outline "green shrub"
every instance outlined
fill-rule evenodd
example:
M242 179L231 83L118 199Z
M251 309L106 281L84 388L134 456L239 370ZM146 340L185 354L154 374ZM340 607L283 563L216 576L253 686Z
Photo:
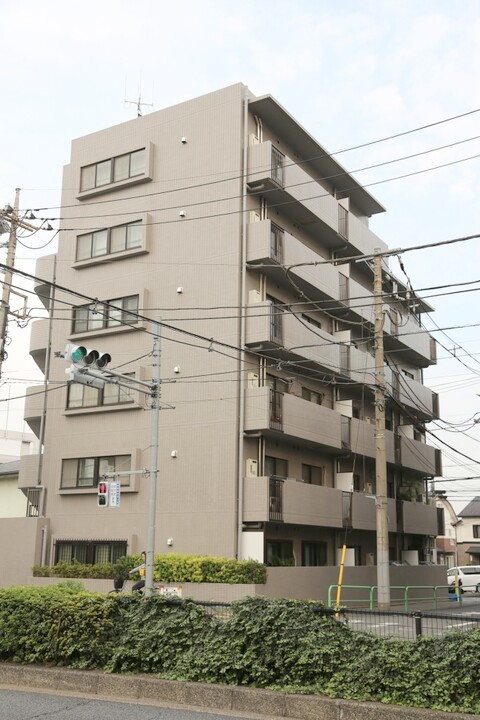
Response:
M325 614L318 603L292 600L273 600L260 597L246 598L232 604L229 617L217 616L210 610L191 601L171 600L156 596L146 598L135 594L103 595L81 591L77 583L69 581L54 586L0 589L0 660L24 663L44 663L81 668L99 668L112 672L147 672L174 679L262 687L297 693L315 693L340 698L399 704L415 707L478 714L480 710L480 674L478 670L478 648L480 644L480 630L452 633L442 638L422 638L411 642L352 631L329 614Z
M154 577L155 581L172 582L251 584L264 584L266 580L266 567L262 564L255 561L238 561L234 559L172 554L154 556ZM121 558L114 564L82 564L75 560L69 563L61 562L51 566L33 566L33 575L37 577L90 578L127 579L129 571L141 564L140 555L130 555ZM133 574L132 579L138 579L138 575Z

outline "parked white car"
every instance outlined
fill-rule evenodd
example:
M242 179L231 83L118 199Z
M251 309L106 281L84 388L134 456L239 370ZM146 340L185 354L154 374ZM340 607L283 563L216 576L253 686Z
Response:
M457 573L460 586L463 592L480 592L480 565L468 565L466 566L462 566L451 568L447 571L447 576L449 587L455 584L455 576Z

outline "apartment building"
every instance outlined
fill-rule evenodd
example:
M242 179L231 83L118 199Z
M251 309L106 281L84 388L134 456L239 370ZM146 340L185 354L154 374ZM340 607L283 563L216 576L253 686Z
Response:
M32 326L30 353L50 381L46 398L33 388L26 401L26 421L43 443L43 454L21 459L19 486L37 501L42 532L36 534L35 561L49 563L73 559L95 563L144 549L147 541L148 489L152 418L150 397L137 388L108 383L101 389L67 381L65 360L56 356L69 342L111 354L111 369L146 383L155 375L152 353L156 318L161 318L161 409L159 426L156 522L156 551L259 559L273 565L334 566L345 541L348 565L376 564L373 288L372 252L388 247L369 229L370 217L385 210L272 96L255 97L244 85L238 84L72 141L71 161L64 170L58 254L41 257L36 266L36 292L50 315ZM423 369L435 362L435 343L421 327L421 313L432 309L392 275L385 259L383 280L390 561L417 563L430 559L437 530L437 507L427 502L426 479L441 473L439 452L426 443L424 425L438 416L437 395L422 384ZM97 507L97 485L104 473L120 473L120 507Z

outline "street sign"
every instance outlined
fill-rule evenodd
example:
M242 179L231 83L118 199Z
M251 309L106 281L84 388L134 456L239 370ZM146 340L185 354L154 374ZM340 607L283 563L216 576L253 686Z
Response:
M121 492L120 487L120 481L111 481L109 484L109 507L120 507L120 496Z

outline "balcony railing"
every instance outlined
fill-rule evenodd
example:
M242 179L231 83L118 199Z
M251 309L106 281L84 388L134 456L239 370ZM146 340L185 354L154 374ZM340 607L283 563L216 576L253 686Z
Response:
M282 494L284 479L273 476L269 478L269 521L282 522L283 520L283 494Z
M338 231L340 235L346 239L348 239L348 212L343 206L339 205L338 208Z
M284 170L285 156L276 148L272 145L271 169L272 179L276 182L282 187L284 186Z
M270 413L269 425L272 430L282 430L283 424L283 393L270 389L270 401L269 405Z
M281 307L277 304L273 302L270 307L270 341L278 345L283 345L283 311Z
M270 255L271 259L283 265L284 251L283 253L284 237L284 233L283 229L276 225L272 221L270 229Z

